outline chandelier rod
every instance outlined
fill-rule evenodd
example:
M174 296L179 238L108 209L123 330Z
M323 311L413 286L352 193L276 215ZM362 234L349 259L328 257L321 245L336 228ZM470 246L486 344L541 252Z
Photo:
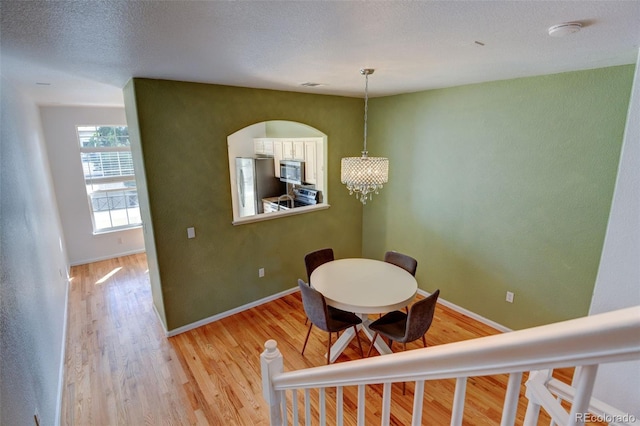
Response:
M367 129L368 107L368 76L374 72L374 69L360 69L361 74L365 76L365 97L364 120L364 150L362 151L363 157L368 157L367 144Z

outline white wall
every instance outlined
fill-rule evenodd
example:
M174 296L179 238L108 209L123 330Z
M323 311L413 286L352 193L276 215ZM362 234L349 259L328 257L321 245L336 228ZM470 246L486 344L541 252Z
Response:
M90 107L48 107L40 107L40 113L58 205L70 263L76 265L138 252L144 251L142 228L131 229L94 235L80 158L80 151L76 131L76 125L127 125L124 108Z
M37 106L7 80L3 77L0 82L2 89L1 103L0 174L0 412L0 425L33 425L36 411L42 425L58 425L66 320L66 304L68 285L68 263L42 134Z
M605 241L590 310L591 315L637 305L640 305L640 52L639 52L618 173ZM594 391L595 397L640 419L640 362L627 362L600 366Z

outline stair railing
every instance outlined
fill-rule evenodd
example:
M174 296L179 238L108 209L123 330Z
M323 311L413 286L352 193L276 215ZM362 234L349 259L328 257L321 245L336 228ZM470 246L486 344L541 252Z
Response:
M381 356L288 372L283 372L283 359L274 340L268 340L261 356L263 395L270 408L270 425L288 425L290 412L294 426L298 423L297 389L305 392L305 421L310 424L310 389L319 389L319 419L321 426L326 423L326 388L336 387L336 425L342 425L343 408L342 399L344 386L358 386L357 425L364 425L365 401L365 386L372 384L383 384L381 424L389 424L391 408L391 384L395 382L415 382L412 425L420 425L425 381L455 378L456 384L450 424L456 426L462 425L467 378L510 373L502 413L501 426L514 425L523 372L559 368L582 366L581 378L576 384L571 413L552 413L552 419L565 425L582 425L590 405L594 378L598 364L640 359L640 306L630 308L497 335ZM530 399L525 425L533 425L540 408L548 408L537 397ZM287 407L285 393L288 389L293 392L291 411ZM539 373L530 374L530 380L540 378ZM533 397L535 390L528 390L527 394Z

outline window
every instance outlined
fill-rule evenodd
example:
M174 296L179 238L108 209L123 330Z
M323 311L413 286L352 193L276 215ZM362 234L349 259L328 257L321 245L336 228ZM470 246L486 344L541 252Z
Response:
M94 233L141 226L141 219L128 131L127 126L77 126L77 131L80 147L82 165L89 204L91 210Z

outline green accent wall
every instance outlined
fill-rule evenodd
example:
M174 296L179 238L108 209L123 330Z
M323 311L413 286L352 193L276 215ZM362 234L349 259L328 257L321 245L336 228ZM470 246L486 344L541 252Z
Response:
M303 259L306 252L325 247L333 247L337 257L361 256L362 250L362 206L344 190L331 190L330 209L237 226L232 225L231 195L227 149L227 136L249 125L270 120L291 120L311 126L328 135L328 161L329 187L341 187L339 172L341 158L360 153L362 138L362 103L360 99L171 81L135 78L125 88L125 101L137 170L139 190L145 228L145 237L155 306L170 331L295 287L299 278L307 279ZM196 239L187 239L187 227L195 227ZM258 268L265 268L265 277L258 278Z
M440 288L442 298L513 329L518 329L587 315L598 268L613 192L634 71L633 65L480 84L372 99L369 111L369 150L371 156L388 156L390 160L390 181L363 211L363 257L381 258L386 250L398 250L414 256L418 261L417 276L420 288L429 291ZM514 304L505 303L506 290L515 293Z
M154 302L166 328L170 331L295 287L297 278L305 278L303 254L322 247L333 247L337 257L361 256L381 259L387 250L399 250L419 259L417 276L420 288L430 292L440 287L442 298L512 329L516 329L587 315L598 268L615 181L634 69L632 65L503 81L371 99L369 106L369 155L390 157L390 182L364 207L340 185L340 158L360 154L362 143L362 99L149 79L133 79L125 89L125 101L137 170L144 169L138 181ZM249 125L270 120L290 120L309 125L328 136L329 209L233 227L227 153L227 136ZM506 290L515 293L514 304L505 303ZM194 226L197 238L187 239L186 228ZM258 268L265 268L265 277L258 278Z

